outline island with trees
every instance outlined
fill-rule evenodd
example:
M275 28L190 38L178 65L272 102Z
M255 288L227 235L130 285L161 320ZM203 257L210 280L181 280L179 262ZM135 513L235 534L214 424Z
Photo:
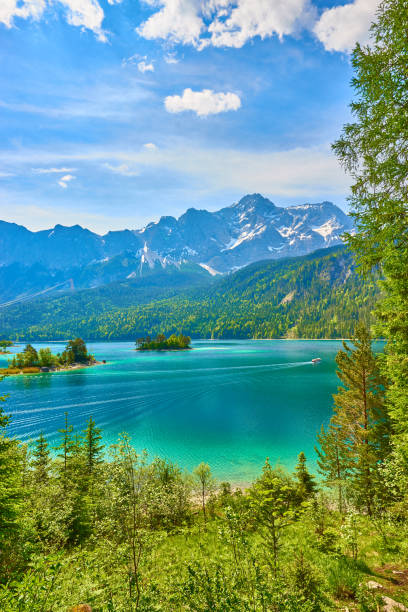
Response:
M0 355L4 354L8 354L11 352L8 350L12 345L13 347L13 342L9 340L0 340Z
M50 347L41 348L37 351L31 344L27 344L22 352L15 355L8 362L8 367L0 370L0 375L29 374L33 374L43 372L54 372L64 370L75 369L99 364L93 355L88 352L85 342L81 338L77 338L68 342L63 353L52 354Z
M182 334L177 335L173 334L166 338L166 336L162 334L158 334L155 339L151 339L150 336L139 338L136 342L136 350L141 351L158 351L181 350L191 349L191 338Z

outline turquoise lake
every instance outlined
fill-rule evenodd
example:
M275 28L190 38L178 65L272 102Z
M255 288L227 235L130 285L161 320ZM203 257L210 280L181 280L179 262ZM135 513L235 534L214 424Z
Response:
M9 432L25 442L44 431L51 444L56 444L58 428L62 427L65 411L76 429L82 430L91 414L102 429L106 445L114 443L121 432L126 431L132 438L133 445L139 450L146 449L150 454L168 458L189 470L203 460L209 463L217 477L239 483L248 482L259 473L267 455L271 461L293 469L299 451L304 450L312 465L316 459L314 449L316 431L331 417L332 397L338 383L335 371L335 354L341 345L340 341L286 340L251 340L247 341L194 341L192 351L157 353L141 353L134 351L134 343L89 343L89 350L99 359L106 359L108 364L75 371L6 378L0 385L1 394L10 394L5 408L14 417ZM34 343L35 347L52 346L53 352L62 351L63 343ZM322 361L317 365L310 364L313 357L321 357ZM6 364L5 358L0 358L0 365Z

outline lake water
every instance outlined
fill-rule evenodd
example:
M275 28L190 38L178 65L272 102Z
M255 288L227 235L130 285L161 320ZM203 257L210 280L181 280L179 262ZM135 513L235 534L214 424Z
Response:
M259 473L266 457L292 469L298 454L302 449L313 464L315 460L314 448L316 432L331 418L332 396L338 385L334 357L342 342L305 340L294 341L277 340L253 341L193 341L194 350L162 353L137 353L132 343L95 343L88 346L97 359L107 359L106 365L68 372L6 378L0 385L1 394L9 394L5 410L14 416L9 432L25 442L43 432L52 444L56 444L58 428L62 427L65 410L76 429L82 430L91 414L102 429L106 444L114 443L121 432L127 431L138 450L147 449L150 454L168 458L189 469L204 461L209 463L217 477L244 484ZM64 349L63 343L38 344L34 347L51 346L54 353ZM313 357L322 357L319 365L310 364ZM0 358L0 368L6 359Z

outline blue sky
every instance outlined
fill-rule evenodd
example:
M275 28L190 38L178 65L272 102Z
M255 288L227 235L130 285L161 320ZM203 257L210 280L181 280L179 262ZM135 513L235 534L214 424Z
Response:
M349 119L348 104L351 98L349 53L356 41L367 42L369 25L375 13L376 0L355 0L351 2L328 0L69 0L2 0L0 7L0 218L37 229L78 223L101 233L110 229L137 228L166 214L178 216L191 206L213 210L232 203L248 192L261 192L280 206L327 199L345 207L349 181L330 152L330 144L339 134L342 124Z

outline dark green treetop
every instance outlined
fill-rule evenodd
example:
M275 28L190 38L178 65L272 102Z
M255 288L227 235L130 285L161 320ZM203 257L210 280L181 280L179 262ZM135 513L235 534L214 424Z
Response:
M33 457L32 463L34 470L34 476L38 483L44 483L48 480L49 476L49 470L51 461L50 458L50 452L47 441L42 431L40 435L35 442L34 449L32 453Z
M86 460L86 469L88 474L92 476L98 465L102 463L103 459L103 453L104 445L100 443L102 439L101 429L96 426L94 419L91 416L88 421L87 427L84 433L84 452Z

